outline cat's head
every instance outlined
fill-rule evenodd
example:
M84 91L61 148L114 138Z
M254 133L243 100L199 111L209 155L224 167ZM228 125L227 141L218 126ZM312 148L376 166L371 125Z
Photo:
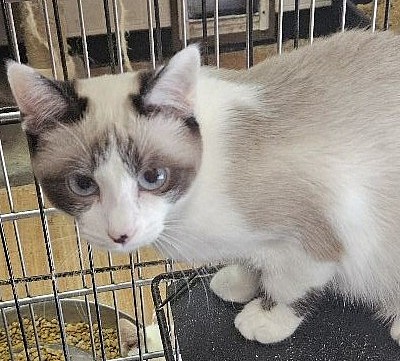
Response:
M166 216L187 193L200 166L202 150L201 131L194 112L197 79L200 66L200 56L197 47L190 46L175 55L166 66L156 71L144 71L64 82L48 80L29 67L12 62L8 64L8 77L14 96L22 115L22 125L27 135L32 157L34 173L42 185L46 195L53 205L76 218L84 237L93 245L111 250L130 251L155 240L163 230Z

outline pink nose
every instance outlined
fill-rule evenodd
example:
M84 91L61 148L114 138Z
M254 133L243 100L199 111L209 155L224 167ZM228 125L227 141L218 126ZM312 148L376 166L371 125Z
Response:
M125 234L121 235L118 237L117 238L113 237L109 234L109 236L114 242L119 244L123 244L127 241L128 237L129 236Z

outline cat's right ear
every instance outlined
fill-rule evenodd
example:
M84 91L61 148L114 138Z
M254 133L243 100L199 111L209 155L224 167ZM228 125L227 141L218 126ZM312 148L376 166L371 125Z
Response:
M72 83L52 80L46 78L30 67L10 60L7 64L7 74L9 83L16 102L21 112L23 121L22 125L25 131L34 134L38 134L47 129L53 128L59 122L70 122L79 117L82 110L86 106L85 101L79 98L76 94Z
M193 115L193 109L195 101L197 81L201 63L200 51L197 45L190 45L176 54L171 59L168 64L161 69L152 80L150 84L150 88L146 90L143 101L146 107L155 108L161 108L165 107L175 110L179 116L187 117Z

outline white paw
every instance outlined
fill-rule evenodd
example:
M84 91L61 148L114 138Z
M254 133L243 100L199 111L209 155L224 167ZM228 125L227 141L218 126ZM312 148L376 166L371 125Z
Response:
M235 317L235 326L244 337L249 340L255 340L263 344L279 342L292 335L302 321L303 319L296 316L291 308L283 304L278 304L268 311L261 308L261 299L257 298L247 304L241 312Z
M400 318L395 318L392 324L390 332L391 337L399 344L400 344Z
M254 273L247 270L243 267L238 265L231 265L223 268L215 274L210 283L210 287L213 292L225 301L243 303L247 302L255 297L259 290L259 277Z

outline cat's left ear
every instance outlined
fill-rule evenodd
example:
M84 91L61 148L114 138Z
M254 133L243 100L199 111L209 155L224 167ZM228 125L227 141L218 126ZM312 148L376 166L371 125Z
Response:
M150 87L144 96L143 101L145 107L156 108L160 108L167 107L177 112L179 116L192 116L196 93L196 88L201 62L200 52L197 45L190 45L173 56L167 65L158 72L155 79L151 82Z
M25 131L32 134L38 134L57 125L58 122L71 123L80 117L86 106L86 99L80 97L76 94L73 83L54 80L46 78L30 67L10 60L7 64L7 74L9 83L14 97L23 117L22 127Z

